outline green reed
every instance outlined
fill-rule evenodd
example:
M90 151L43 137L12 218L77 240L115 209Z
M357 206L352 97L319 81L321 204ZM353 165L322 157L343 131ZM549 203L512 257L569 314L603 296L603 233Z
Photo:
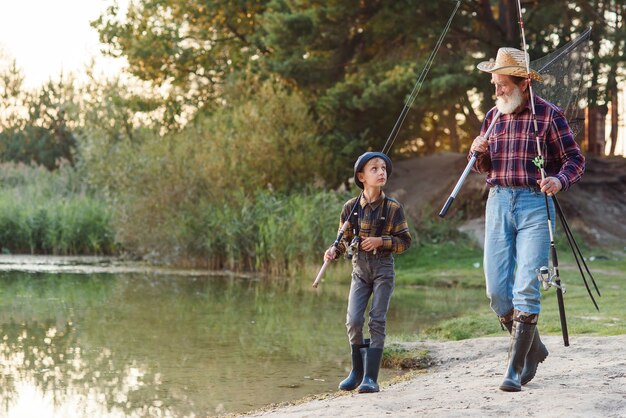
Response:
M66 166L52 172L40 167L9 163L0 165L0 244L4 253L69 255L88 254L112 254L115 250L114 234L111 225L111 215L103 201L90 193L80 180L80 176L72 167Z
M203 257L211 268L220 269L255 271L276 275L291 275L297 273L308 261L321 260L324 249L334 241L339 223L339 213L347 195L331 192L309 192L287 195L263 191L249 197L243 193L236 193L225 203L217 204L206 201L199 212L201 216L188 216L180 239L188 243L187 253L197 257Z
M322 264L324 250L334 242L339 225L339 216L344 203L353 195L347 192L308 190L296 193L277 193L266 189L252 194L247 194L242 191L231 191L226 199L217 203L207 196L199 203L181 205L175 215L176 220L160 224L160 235L167 237L176 237L175 242L170 239L170 247L160 252L181 255L180 260L217 270L250 271L265 273L274 276L291 276L304 273L313 274ZM438 252L454 254L455 263L462 266L482 260L468 238L456 231L455 224L432 223L423 219L417 223L410 218L409 223L415 242L407 254L399 256L399 262L403 269L420 270L438 258ZM135 233L135 238L144 243L151 242L150 229L144 229ZM328 270L331 277L335 268Z

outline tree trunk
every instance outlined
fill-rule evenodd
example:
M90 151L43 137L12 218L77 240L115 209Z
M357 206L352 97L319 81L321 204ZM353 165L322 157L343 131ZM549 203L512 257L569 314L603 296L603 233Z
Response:
M469 129L471 135L477 135L481 127L483 122L479 119L474 110L472 106L472 101L469 96L469 92L465 92L465 94L461 98L461 107L466 118Z
M600 68L598 60L592 60L592 76L588 95L589 101L587 117L588 120L585 144L586 145L586 149L589 154L596 155L598 131L598 110L599 80ZM593 32L591 37L593 56L597 57L599 55L601 43L601 38Z
M448 116L448 125L450 132L450 143L451 151L457 153L461 152L460 139L457 130L457 123L455 115L455 112L450 112Z
M587 153L591 155L602 156L604 155L605 138L605 122L607 111L607 106L601 105L603 106L590 106L588 109L588 122L587 139L586 143Z
M611 143L610 147L609 156L615 156L616 145L618 137L618 92L617 85L613 85L610 92L611 102L611 126L610 137Z
M521 49L521 41L519 25L519 19L517 7L517 0L499 0L499 24L503 29L507 46L513 47Z
M619 117L619 92L617 80L618 62L612 63L607 85L608 95L611 106L611 125L610 138L611 142L609 156L614 156L618 137L618 129L619 125L618 121ZM626 7L615 2L614 5L614 10L616 18L615 25L615 33L620 33L624 25L624 19L626 16ZM613 56L617 58L620 54L620 48L621 42L614 41L613 50Z

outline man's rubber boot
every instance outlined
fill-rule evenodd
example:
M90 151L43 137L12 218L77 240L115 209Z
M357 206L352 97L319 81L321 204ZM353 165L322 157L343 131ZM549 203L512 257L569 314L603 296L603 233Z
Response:
M532 344L525 360L524 367L521 374L521 384L525 385L531 381L534 377L539 363L543 362L547 357L549 353L546 347L541 341L537 327L535 327L535 332ZM511 334L513 321L501 322Z
M366 356L365 369L363 380L358 388L358 393L368 393L379 392L379 386L377 382L379 372L382 358L383 348L368 348Z
M351 345L352 349L352 370L347 378L340 382L339 389L349 391L356 389L362 381L364 373L364 359L366 350L369 346L370 339L366 339L363 344L355 344Z
M547 349L541 340L536 325L532 345L526 357L524 367L521 376L521 384L525 385L531 381L535 376L537 370L538 364L544 361L549 354Z
M521 391L521 374L524 366L525 360L533 341L536 327L536 324L532 324L514 321L511 334L511 344L509 360L509 364L506 372L504 382L499 386L500 390L511 392L516 392Z

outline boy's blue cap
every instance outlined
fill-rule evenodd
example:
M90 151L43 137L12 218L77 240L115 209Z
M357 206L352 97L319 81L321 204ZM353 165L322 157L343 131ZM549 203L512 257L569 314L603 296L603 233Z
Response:
M385 154L381 152L366 152L359 157L356 162L354 166L354 182L359 188L363 189L363 184L358 178L357 173L361 172L368 161L374 158L380 158L385 161L387 174L388 179L392 172L392 163L390 158Z

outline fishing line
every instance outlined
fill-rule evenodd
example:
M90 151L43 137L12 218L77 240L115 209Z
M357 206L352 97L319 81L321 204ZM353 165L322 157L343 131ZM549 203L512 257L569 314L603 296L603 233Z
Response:
M446 25L429 57L426 62L424 67L409 96L402 111L397 120L382 150L383 153L387 154L390 150L397 137L407 115L413 103L420 91L423 83L436 56L451 25L453 19L462 1L458 0L456 6L449 18Z
M409 111L420 90L425 78L450 27L453 19L462 1L457 0L455 8L449 18L445 27L428 59L406 102L404 107L391 132L381 152L387 154L390 150ZM316 277L312 286L316 289L320 283L324 273L330 262L325 260ZM338 234L337 238L333 244L337 249L349 222L350 217L348 217L341 227ZM364 192L361 192L357 198L350 212L354 212Z

